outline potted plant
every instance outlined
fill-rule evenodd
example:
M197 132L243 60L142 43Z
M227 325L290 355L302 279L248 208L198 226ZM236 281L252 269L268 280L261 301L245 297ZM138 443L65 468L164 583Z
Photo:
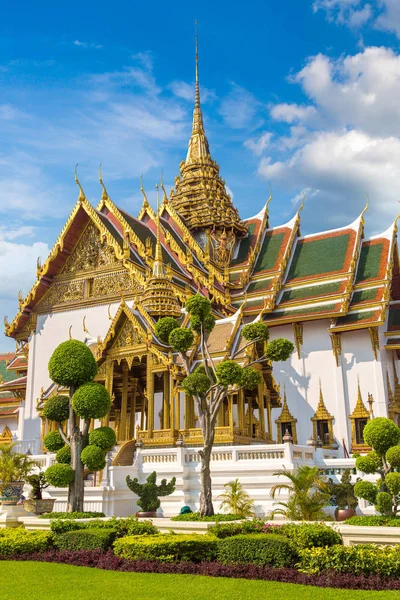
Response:
M331 502L337 507L334 513L336 521L343 521L355 515L358 504L358 500L354 493L354 486L351 482L351 474L349 469L345 469L341 478L341 483L335 485L330 479L331 497Z
M160 505L159 497L172 494L175 490L176 479L174 476L168 484L166 479L162 480L160 485L156 485L157 475L155 471L150 474L144 484L139 484L137 477L132 480L128 475L126 481L126 482L129 489L139 496L137 503L142 510L136 513L137 517L153 518L157 516L157 510Z
M31 472L35 464L27 455L13 451L15 443L0 445L0 501L3 506L9 506L16 505L21 498L26 478Z
M49 498L43 498L42 494L43 490L50 486L47 481L44 473L41 470L39 473L28 476L25 480L32 486L28 500L24 500L24 509L37 515L52 512L54 507L55 499Z

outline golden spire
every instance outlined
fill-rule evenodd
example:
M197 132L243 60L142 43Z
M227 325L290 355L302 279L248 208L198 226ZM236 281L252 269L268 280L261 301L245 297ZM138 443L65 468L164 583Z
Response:
M204 135L204 130L200 99L199 71L198 64L199 57L198 52L198 23L196 19L195 24L196 28L195 57L195 101L193 119L193 124L192 133L203 133Z
M79 192L78 200L81 201L85 199L85 195L82 187L80 183L78 178L77 171L78 163L77 163L74 170L75 181L78 186L80 191Z
M165 277L165 273L164 268L162 257L162 251L160 239L160 219L159 190L159 186L157 182L156 186L157 202L156 232L156 241L155 260L153 266L153 277Z
M102 187L102 194L101 199L104 200L105 200L109 199L109 197L105 186L103 181L101 168L102 166L102 161L99 166L98 171L99 181Z

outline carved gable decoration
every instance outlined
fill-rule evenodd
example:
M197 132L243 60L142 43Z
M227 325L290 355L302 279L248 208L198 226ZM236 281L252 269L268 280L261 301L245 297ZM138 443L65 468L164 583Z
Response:
M120 349L125 347L129 347L141 344L143 343L137 331L134 327L133 323L127 319L123 325L114 342L112 345L112 349Z
M88 271L103 267L116 265L118 261L112 248L108 246L106 240L102 239L98 230L94 223L90 222L83 233L79 241L62 270L62 274L72 274L83 271Z

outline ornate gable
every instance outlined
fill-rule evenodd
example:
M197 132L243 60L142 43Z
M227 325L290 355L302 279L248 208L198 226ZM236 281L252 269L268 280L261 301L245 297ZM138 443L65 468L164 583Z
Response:
M102 238L98 229L93 222L89 222L78 243L61 271L62 275L78 273L84 271L89 271L107 267L113 267L117 265L119 261L115 255L113 248L108 245L106 239Z

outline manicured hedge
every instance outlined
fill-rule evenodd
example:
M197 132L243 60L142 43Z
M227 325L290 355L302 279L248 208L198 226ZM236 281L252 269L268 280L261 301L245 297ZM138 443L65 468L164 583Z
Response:
M352 517L347 520L343 523L347 525L364 526L379 526L400 527L400 518L398 515L397 517L380 515L372 515L370 516L358 516Z
M152 525L151 521L139 521L136 517L120 518L114 517L106 521L102 521L97 519L86 522L81 522L77 520L66 519L66 520L61 519L53 520L51 524L51 531L58 534L66 532L91 528L102 529L104 528L113 530L118 538L128 535L155 535L159 532L156 527Z
M310 524L306 523L302 524L292 524L288 523L279 527L278 533L287 537L296 549L301 549L317 547L329 547L342 544L342 538L339 532L338 532L331 527L323 524L324 523L314 523Z
M19 527L17 528L0 530L0 557L8 556L25 553L40 552L47 550L52 546L52 533L47 531L28 531Z
M259 566L286 567L292 566L296 563L298 556L291 543L288 539L281 535L273 534L268 535L262 534L246 534L229 537L218 542L218 561L225 565L234 564L255 564Z
M84 529L73 531L69 531L55 536L54 543L59 550L93 550L100 549L104 551L111 547L116 537L115 533L112 529L102 528L92 528L90 529Z
M204 561L211 561L215 559L217 555L217 548L218 542L216 538L205 535L190 535L168 535L146 536L129 536L118 539L114 545L114 550L115 554L124 558L135 560L153 560L165 562L186 561L197 563Z
M349 573L356 575L378 575L383 578L400 578L400 546L379 546L371 544L367 545L343 546L335 546L328 548L313 548L300 551L300 557L299 569L303 572L313 574L318 574L333 570L334 571L342 574Z
M210 528L208 531L220 539L222 539L242 534L259 533L263 532L265 525L264 521L260 519L255 519L251 520L244 520L239 523L226 523L220 522ZM273 526L277 531L281 527L279 526Z
M201 517L199 512L192 512L194 513L189 513L176 516L171 518L171 520L176 521L201 521L210 522L231 521L235 521L240 520L244 518L236 515L230 514L216 514L212 516L205 516Z
M46 519L78 519L95 518L99 518L107 516L102 512L91 512L73 512L69 513L65 512L54 512L41 514L39 518Z

